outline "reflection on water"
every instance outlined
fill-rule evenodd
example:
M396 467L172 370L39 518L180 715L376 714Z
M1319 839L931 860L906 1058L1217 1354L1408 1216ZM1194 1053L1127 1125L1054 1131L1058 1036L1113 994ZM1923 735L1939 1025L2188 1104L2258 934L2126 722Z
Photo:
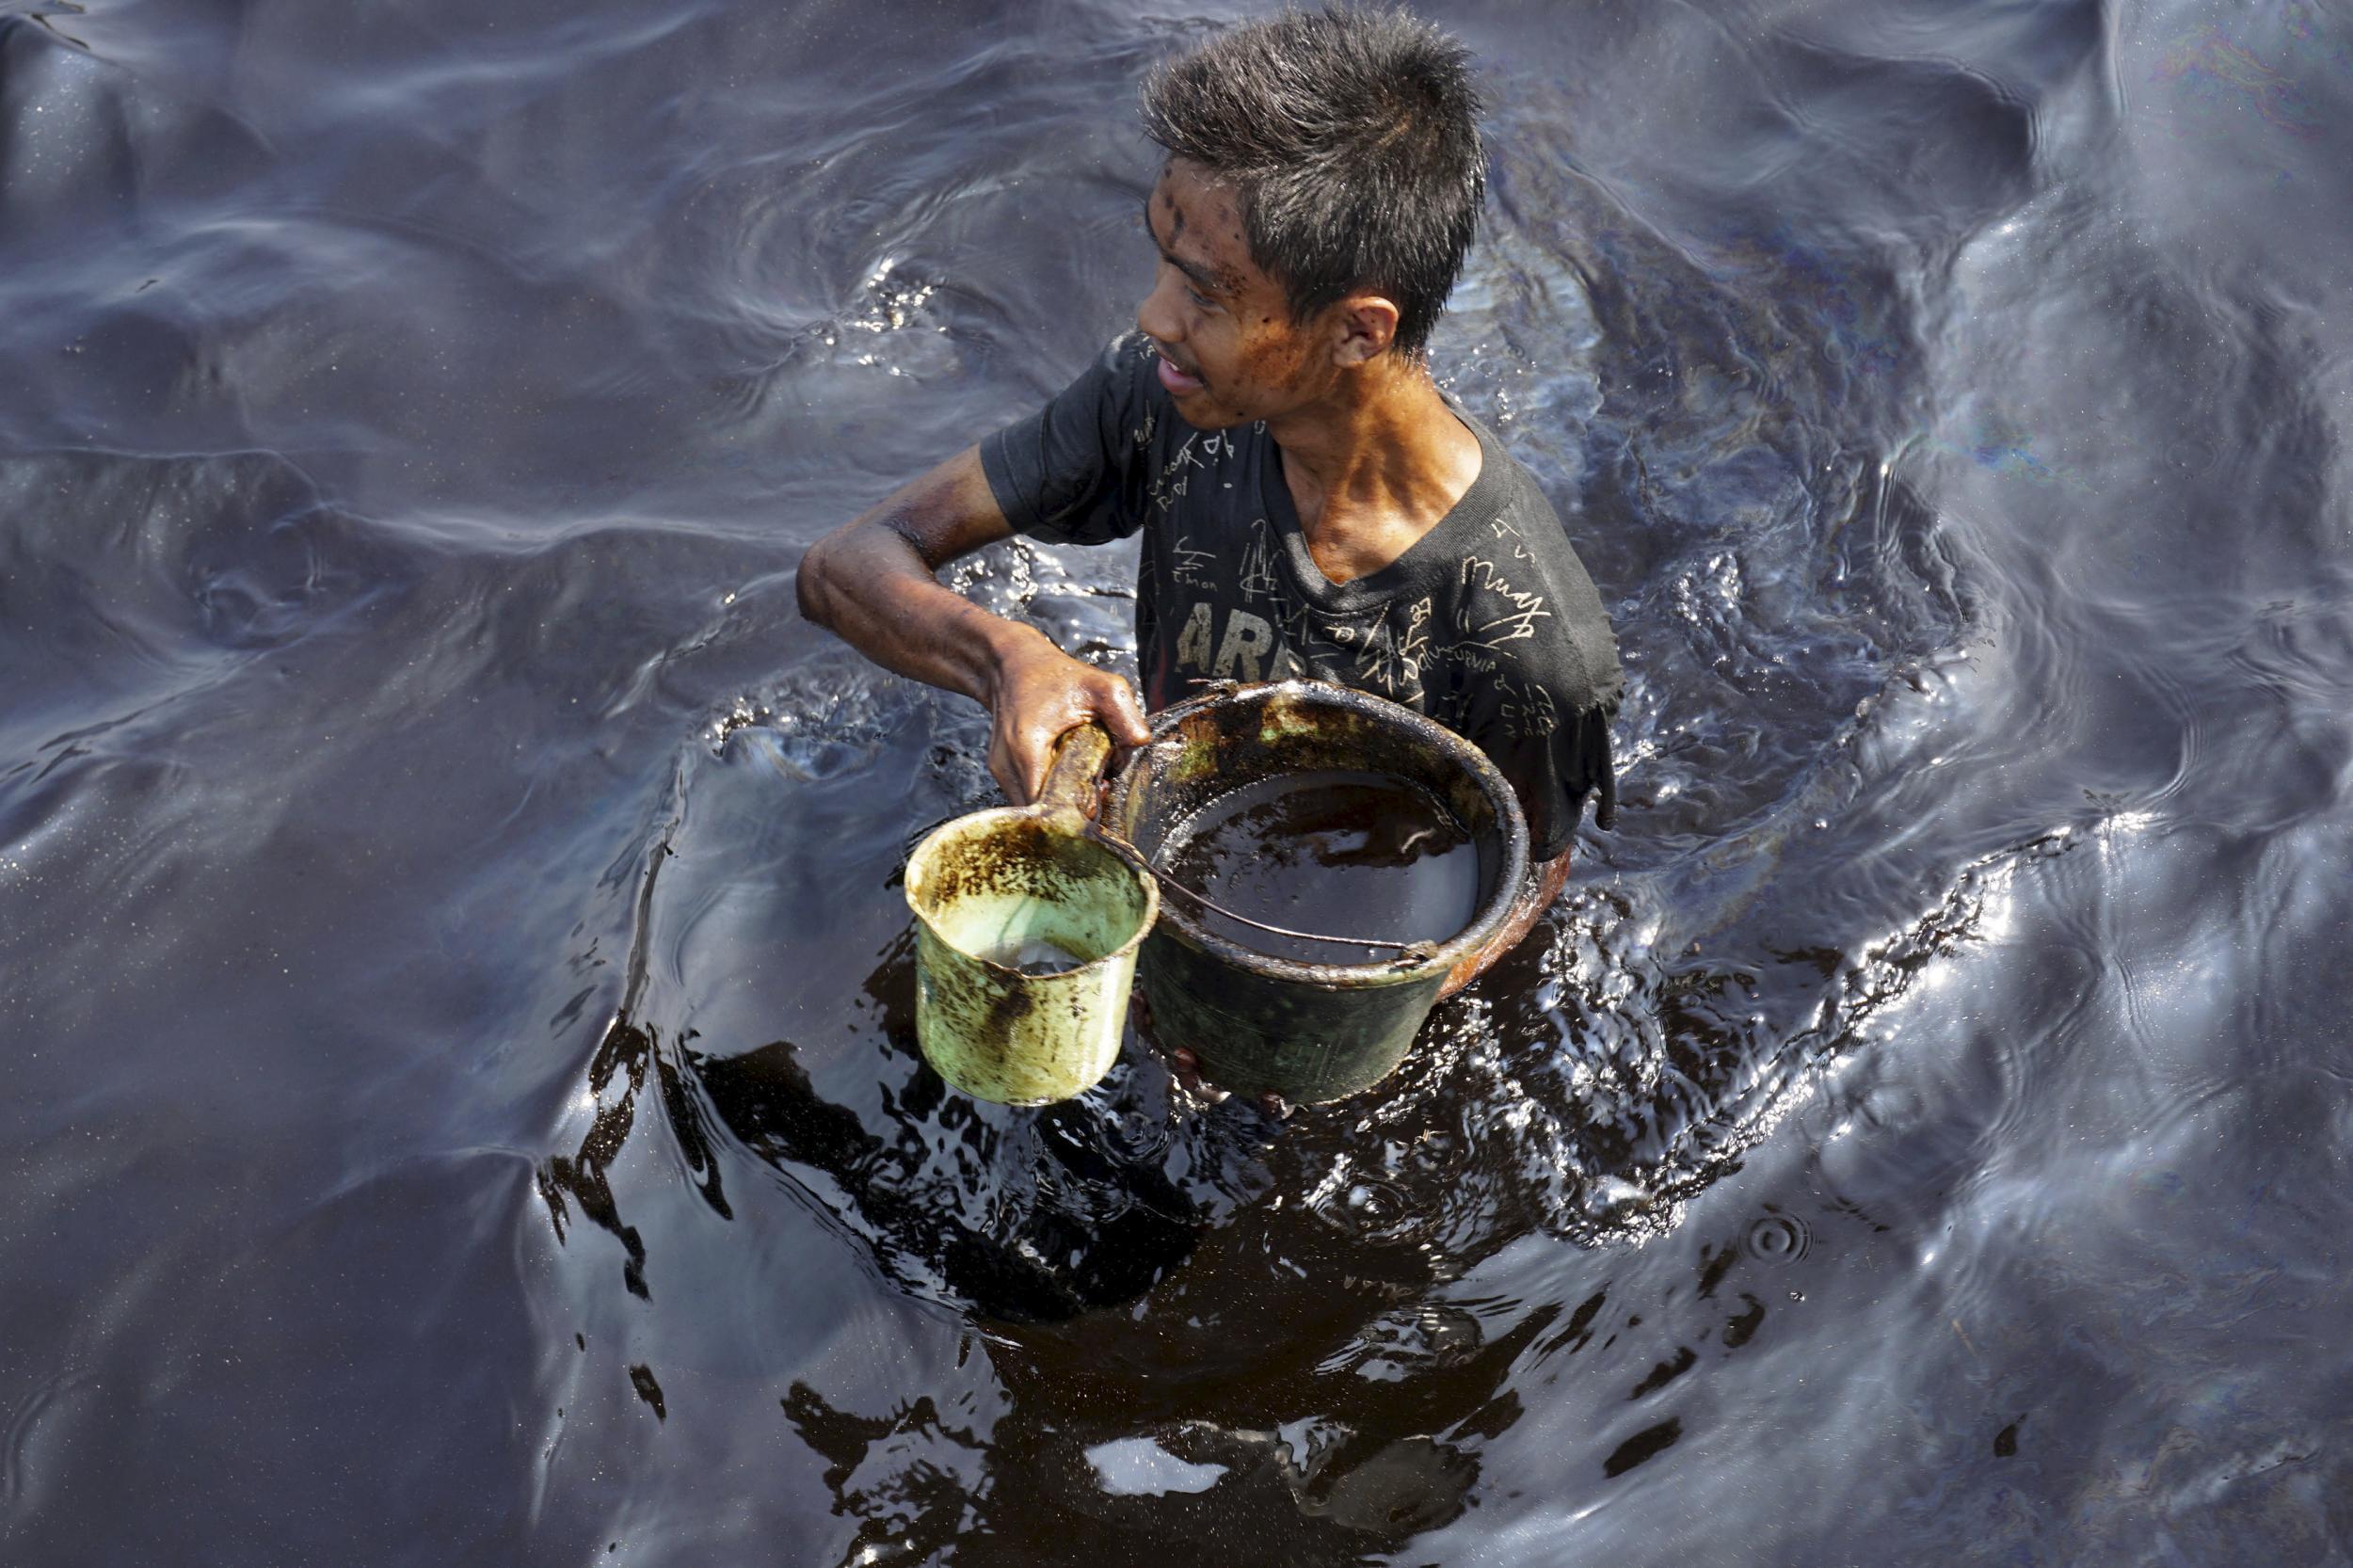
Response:
M1434 362L1546 482L1613 609L1627 668L1622 827L1580 841L1571 894L1527 946L1449 1004L1390 1085L1287 1120L1187 1097L1140 1047L1077 1102L1018 1112L950 1095L914 1050L902 858L924 827L993 800L977 712L874 672L791 611L799 550L891 482L1035 401L1124 322L1145 260L1131 216L1151 161L1117 116L1144 65L1203 24L1080 8L421 4L367 9L0 6L0 978L12 1080L0 1104L0 1560L80 1560L1541 1563L2353 1561L2342 1425L2346 1038L2342 1023L2353 668L2343 132L2353 33L2327 8L1868 5L1444 10L1495 69L1496 208ZM1132 556L1011 546L957 568L957 585L1103 663L1129 658Z

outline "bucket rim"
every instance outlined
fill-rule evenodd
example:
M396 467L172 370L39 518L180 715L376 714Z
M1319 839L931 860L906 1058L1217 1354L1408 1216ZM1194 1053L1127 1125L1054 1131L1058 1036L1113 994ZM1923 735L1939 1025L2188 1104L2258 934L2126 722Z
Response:
M1434 719L1378 695L1327 681L1296 678L1277 681L1216 683L1149 716L1155 744L1196 714L1210 708L1283 700L1357 711L1412 733L1465 768L1490 801L1504 830L1504 866L1495 889L1462 931L1420 952L1365 964L1316 964L1261 953L1209 931L1175 899L1165 903L1159 921L1187 944L1225 963L1274 979L1337 989L1369 989L1425 981L1433 973L1445 974L1482 947L1505 922L1528 875L1529 842L1526 820L1515 792L1485 752ZM1107 809L1122 820L1154 748L1138 747L1116 771ZM1146 871L1156 884L1160 873Z
M1133 957L1156 927L1162 914L1158 879L1139 851L1078 813L1034 805L993 808L960 815L932 828L907 854L902 891L912 916L933 937L956 954L992 973L1032 984L1086 974L1100 966L1116 964ZM920 872L938 840L952 834L995 826L1015 820L1037 822L1102 848L1128 870L1144 890L1143 907L1134 931L1121 944L1104 954L1051 975L1027 975L1017 968L971 952L950 937L917 899L926 879Z

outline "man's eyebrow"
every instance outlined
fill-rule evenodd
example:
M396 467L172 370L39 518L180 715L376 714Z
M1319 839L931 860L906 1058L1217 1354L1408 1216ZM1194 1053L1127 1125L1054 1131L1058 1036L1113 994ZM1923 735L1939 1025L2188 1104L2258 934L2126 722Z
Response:
M1222 294L1227 292L1225 281L1209 269L1176 256L1160 241L1158 231L1152 220L1152 204L1155 192L1147 191L1143 203L1143 218L1145 229L1162 258L1184 274L1200 289L1208 293Z

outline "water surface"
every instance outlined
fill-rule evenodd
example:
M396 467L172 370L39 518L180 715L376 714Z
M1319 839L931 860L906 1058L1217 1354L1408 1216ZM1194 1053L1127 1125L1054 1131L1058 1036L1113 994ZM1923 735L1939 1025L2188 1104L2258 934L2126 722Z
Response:
M1132 216L1154 167L1125 108L1140 72L1208 23L1112 6L0 0L0 1560L28 1562L1720 1564L2353 1562L2347 936L2353 905L2353 349L2346 194L2353 24L2342 7L1912 0L1442 8L1493 71L1493 218L1433 354L1442 377L1545 481L1611 607L1626 654L1621 826L1581 839L1573 892L1527 947L1440 1014L1396 1083L1275 1126L1248 1105L1196 1106L1140 1054L1080 1102L1016 1112L949 1095L914 1055L902 856L925 825L991 800L978 712L878 673L792 612L805 546L896 481L1035 403L1127 321L1150 259ZM958 569L963 587L1097 660L1129 657L1132 555L1012 546Z

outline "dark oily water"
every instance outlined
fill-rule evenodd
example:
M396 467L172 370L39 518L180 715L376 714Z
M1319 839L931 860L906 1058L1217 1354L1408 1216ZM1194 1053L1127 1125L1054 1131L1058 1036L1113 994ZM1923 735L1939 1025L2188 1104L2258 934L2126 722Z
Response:
M1410 780L1358 771L1318 770L1257 781L1216 798L1171 833L1159 867L1167 880L1208 902L1176 896L1209 932L1256 952L1305 963L1352 965L1396 959L1400 949L1363 943L1439 943L1465 930L1479 908L1479 854L1468 833L1445 807ZM1282 935L1265 926L1321 938Z
M1138 1049L1080 1101L1018 1112L949 1095L916 1051L904 855L925 825L994 802L979 711L872 670L793 615L793 566L817 534L1059 386L1128 318L1154 261L1133 217L1154 164L1123 118L1149 62L1209 24L1135 6L447 0L0 6L0 1563L1481 1565L2353 1564L2353 24L2343 5L1908 0L1432 8L1488 65L1494 201L1432 363L1546 484L1603 590L1626 650L1622 825L1579 839L1571 893L1523 949L1450 1003L1381 1093L1272 1124L1249 1104L1194 1105ZM1130 667L1133 553L1009 544L954 570L958 585L1107 666Z

